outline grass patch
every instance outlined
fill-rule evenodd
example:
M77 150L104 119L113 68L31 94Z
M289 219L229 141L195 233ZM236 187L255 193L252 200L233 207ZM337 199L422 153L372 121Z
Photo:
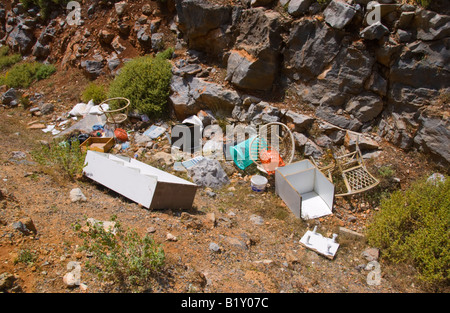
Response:
M5 69L19 62L22 58L20 54L15 54L9 55L9 47L7 46L3 46L1 47L0 48L0 71Z

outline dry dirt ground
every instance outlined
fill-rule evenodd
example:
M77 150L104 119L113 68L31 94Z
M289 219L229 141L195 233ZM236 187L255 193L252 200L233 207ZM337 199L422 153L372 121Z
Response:
M2 196L0 208L0 274L6 272L15 275L14 285L9 292L43 293L120 292L116 285L100 279L84 266L89 257L77 248L83 243L71 225L77 222L84 223L87 218L108 221L114 214L125 228L135 229L141 236L151 229L154 240L163 246L166 256L166 263L160 277L150 286L146 286L146 291L167 293L204 292L211 293L234 292L259 292L360 293L405 293L426 291L416 279L414 268L408 265L391 265L380 259L382 280L379 286L368 285L366 280L369 272L363 269L368 262L361 254L368 246L364 240L346 237L338 229L343 226L363 234L366 224L378 207L373 205L369 196L336 201L333 214L316 220L304 221L296 218L275 193L273 177L270 181L270 185L263 194L251 191L249 179L251 173L239 172L230 177L232 183L215 192L217 197L210 197L204 187L198 189L192 209L186 212L165 210L148 210L85 178L70 180L57 168L45 168L32 161L31 152L39 147L39 140L51 141L53 136L28 127L29 123L35 121L48 122L66 112L79 100L80 90L89 83L77 69L69 72L58 72L50 78L32 86L28 92L43 92L46 101L55 100L55 112L51 115L35 117L22 107L11 109L0 108L0 188ZM382 165L390 165L400 182L396 187L403 188L416 178L434 172L433 166L427 163L426 158L416 153L405 153L384 142L381 156L375 161L368 162L374 171ZM298 242L304 233L315 226L323 236L331 237L333 233L338 233L339 248L335 258L330 260L302 247ZM66 288L62 277L68 272L66 267L69 261L82 262L81 279L84 288ZM13 229L12 224L24 217L31 217L38 234L26 236ZM70 190L78 186L87 197L87 201L72 203L69 197ZM37 258L29 265L17 261L18 255L24 250L32 252ZM161 142L158 149L148 151L144 162L154 153L166 149L165 143ZM219 244L220 250L216 253L209 248L211 243ZM260 216L263 222L258 224L251 219L252 215ZM177 241L166 241L168 232L177 237ZM17 157L16 151L25 152L26 158Z

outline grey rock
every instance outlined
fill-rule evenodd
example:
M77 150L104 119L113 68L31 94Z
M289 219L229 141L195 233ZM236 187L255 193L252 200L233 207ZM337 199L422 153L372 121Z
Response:
M329 63L335 58L339 51L342 38L342 33L326 25L317 21L308 19L303 19L295 23L291 28L289 36L284 53L284 71L291 78L295 80L301 79L306 80L314 79L323 72Z
M434 117L429 117L422 114L419 119L421 124L416 136L414 138L414 142L419 148L419 149L436 157L437 160L448 166L450 163L450 152L448 148L450 143L450 121Z
M417 39L428 41L441 39L450 36L450 16L446 15L441 15L435 12L426 10L419 10L414 18L413 23L417 29Z
M249 217L251 218L249 218L252 223L256 225L262 225L264 224L264 220L261 216L255 215L254 214Z
M402 43L411 42L413 39L413 34L411 31L407 31L400 29L398 29L397 32L397 37L399 42Z
M14 88L9 88L2 96L2 103L6 105L12 105L10 104L14 101L18 102L16 101L19 99L20 95L19 91Z
M275 1L273 0L251 0L250 4L251 4L252 7L265 6L272 4Z
M244 11L240 17L240 21L238 35L236 39L235 47L228 58L227 63L227 75L226 79L239 88L259 90L269 90L272 86L278 72L282 39L280 34L281 30L281 16L278 12L267 11L262 8L257 8Z
M363 123L371 121L381 113L383 109L383 102L381 98L377 95L373 94L369 92L365 92L360 95L353 98L348 102L346 107L346 111L354 115L357 119Z
M71 202L82 202L87 201L87 199L85 195L83 193L80 188L75 188L70 191L70 198Z
M121 64L121 60L118 57L116 53L113 53L107 60L107 65L110 71L112 72L116 70L119 66Z
M332 27L338 29L342 29L351 22L356 13L356 9L344 2L333 0L326 8L324 12L325 21Z
M0 291L4 292L12 288L15 280L16 280L15 276L7 272L3 272L5 273L0 274Z
M153 50L158 51L162 50L164 47L164 34L162 33L155 33L151 35L151 46Z
M223 5L215 4L205 0L176 0L175 5L179 21L178 28L185 37L189 48L195 49L211 53L214 56L221 55L228 48L231 38L231 33L225 32L226 27L232 23L232 7L228 5Z
M370 262L373 261L377 261L379 257L379 249L375 248L369 248L365 250L364 250L361 255L368 261Z
M209 249L214 252L220 252L221 249L219 245L213 242L212 241L209 245Z
M176 115L180 118L185 118L190 115L195 114L201 109L210 109L214 110L219 109L231 112L235 106L241 104L241 99L236 91L225 89L220 85L206 81L201 78L192 77L192 76L187 77L173 76L170 87L172 91L172 95L169 97L174 107Z
M187 170L194 183L200 186L208 187L213 188L219 188L230 183L229 179L225 172L221 166L218 160L205 159L200 162Z
M303 14L308 11L308 9L311 4L312 0L292 0L289 2L288 9L289 10L287 10L289 14L295 17L301 16Z
M400 29L404 29L410 26L411 23L415 16L415 12L414 11L412 12L402 12L397 23L397 27Z
M39 106L40 112L44 115L46 115L52 113L54 110L54 104L52 103L45 103Z
M36 57L38 59L45 59L49 56L50 52L50 46L48 45L42 45L38 40L32 50L32 55Z
M344 116L335 114L333 111L325 108L320 108L320 107L316 109L316 116L324 120L329 123L345 129L356 131L357 131L361 128L362 124L361 122L356 119L349 118Z
M120 16L124 14L126 10L128 5L125 1L123 1L115 3L115 7L116 13Z
M361 37L368 40L378 40L380 39L387 34L389 34L389 29L380 22L377 22L373 24L368 26L361 31L360 34Z
M290 111L285 115L286 121L295 125L295 130L296 132L300 132L308 130L312 125L314 121L314 118L310 116L293 112Z
M89 78L94 79L96 78L103 73L103 68L104 66L102 61L94 60L86 60L81 62L81 66L85 73Z
M304 156L308 157L319 158L324 154L323 149L310 139L309 138L304 146L304 150L303 152Z
M378 72L374 71L366 82L365 84L365 88L376 93L381 96L386 96L387 92L388 85L387 80L382 77Z
M13 50L18 51L22 54L27 54L32 49L35 38L32 32L29 27L23 24L18 24L9 34L6 42Z

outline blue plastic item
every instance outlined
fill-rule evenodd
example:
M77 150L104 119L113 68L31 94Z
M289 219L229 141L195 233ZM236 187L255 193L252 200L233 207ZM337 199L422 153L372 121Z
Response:
M253 140L256 137L252 137L234 146L230 147L230 153L233 158L234 163L241 169L243 170L247 167L253 162L251 158L250 157L250 144Z

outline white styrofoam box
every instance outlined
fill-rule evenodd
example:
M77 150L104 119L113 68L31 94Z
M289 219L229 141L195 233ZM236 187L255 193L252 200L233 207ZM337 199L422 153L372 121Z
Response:
M308 160L303 160L278 168L275 172L275 191L297 217L305 219L311 219L320 217L331 214L334 200L334 185Z
M191 208L197 187L194 183L188 181L131 158L88 150L85 161L84 174L91 179L122 195L127 198L138 203L147 208Z

